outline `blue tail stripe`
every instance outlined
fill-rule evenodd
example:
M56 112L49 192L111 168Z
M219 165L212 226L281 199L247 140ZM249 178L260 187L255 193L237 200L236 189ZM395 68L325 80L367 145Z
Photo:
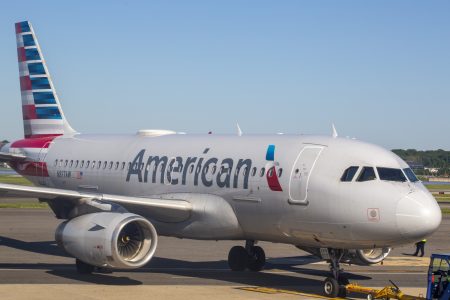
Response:
M39 77L37 78L30 78L32 87L33 90L40 89L51 89L50 84L48 78L44 77Z
M53 92L33 92L34 103L37 104L56 104L56 102Z
M35 46L35 42L33 38L32 34L27 34L22 36L24 45L25 47L28 46Z
M28 66L28 68L30 75L42 75L46 74L44 67L42 63L29 63Z
M37 49L33 48L29 49L25 49L25 53L26 59L27 61L32 60L39 60L41 59L39 53Z
M53 106L51 107L36 107L36 115L38 119L62 119L60 112L57 106Z

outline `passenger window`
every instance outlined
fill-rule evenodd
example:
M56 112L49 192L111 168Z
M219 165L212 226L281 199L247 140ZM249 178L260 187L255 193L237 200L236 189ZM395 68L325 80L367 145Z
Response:
M265 173L265 168L263 168L265 167L261 168L260 173L260 177L263 177Z
M59 164L60 167L62 167L63 163L63 161L64 160L60 159Z
M76 160L75 163L75 168L77 168L79 164L79 160Z
M82 160L80 166L80 168L83 168L84 164L84 160Z
M376 176L373 168L371 167L366 167L368 166L364 167L363 168L357 180L358 182L362 182L366 181L375 180L376 178Z
M109 169L112 169L113 164L112 160L109 164Z
M73 160L71 160L69 166L71 169L73 165Z
M217 168L215 164L211 169L211 173L214 174L216 173L216 170Z
M415 182L419 181L419 180L414 173L411 168L407 168L403 169L404 172L408 178L411 182Z
M104 170L107 166L108 162L106 161L105 160L103 164L103 168Z
M119 167L119 162L116 162L115 167L116 171Z
M382 180L389 181L403 182L407 181L407 180L401 169L377 167L378 174L380 179Z
M65 160L64 167L67 167L68 163L68 160Z
M208 165L204 167L203 171L206 175L208 172L209 166Z
M54 165L56 167L58 163L58 159L56 159Z
M278 177L280 178L281 177L283 173L283 169L281 167L278 171Z
M346 169L341 177L341 181L344 182L351 182L353 180L354 176L359 168L358 166L352 166Z
M268 176L271 177L273 176L273 168L270 168L268 172Z
M257 169L256 167L253 167L251 173L251 175L252 177L256 175Z
M97 169L98 167L98 170L101 166L102 162L100 161L98 161Z
M86 168L89 168L90 163L89 159L86 163ZM94 161L94 163L95 163L95 162Z
M122 165L121 169L124 170L125 168L126 163L124 162L122 162Z

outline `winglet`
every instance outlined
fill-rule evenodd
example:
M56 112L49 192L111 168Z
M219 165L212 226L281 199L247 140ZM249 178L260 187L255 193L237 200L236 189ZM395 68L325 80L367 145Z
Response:
M238 136L242 136L243 133L238 123L236 123Z
M338 137L338 133L337 132L334 124L332 124L332 136L333 138L337 138Z

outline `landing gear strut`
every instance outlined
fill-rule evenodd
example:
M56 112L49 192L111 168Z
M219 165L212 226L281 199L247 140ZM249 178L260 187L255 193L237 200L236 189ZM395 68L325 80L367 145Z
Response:
M346 290L345 286L350 282L345 278L341 278L339 274L343 271L340 267L340 262L344 254L344 250L334 249L329 249L328 253L330 264L330 269L332 276L325 279L324 284L324 292L326 296L331 297L346 297Z
M228 263L231 270L236 271L243 271L248 268L249 270L257 272L262 270L265 264L265 254L264 250L260 247L255 245L255 241L251 240L247 240L245 247L240 246L236 246L232 247L229 253L228 258Z

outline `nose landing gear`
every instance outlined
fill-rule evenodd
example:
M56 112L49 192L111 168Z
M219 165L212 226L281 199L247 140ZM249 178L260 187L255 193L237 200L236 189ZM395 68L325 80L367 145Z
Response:
M330 269L333 277L329 277L325 279L324 284L324 292L326 296L334 298L339 296L344 298L346 295L346 288L345 286L349 283L347 279L340 277L340 273L344 270L340 268L340 262L344 254L344 251L339 249L329 249L327 255L322 255L327 257L323 257L330 261Z
M255 241L251 240L247 240L245 247L239 246L235 246L231 248L228 257L228 263L231 270L236 271L243 271L246 269L257 272L262 270L264 266L266 261L265 254L264 250L260 247L255 245Z

